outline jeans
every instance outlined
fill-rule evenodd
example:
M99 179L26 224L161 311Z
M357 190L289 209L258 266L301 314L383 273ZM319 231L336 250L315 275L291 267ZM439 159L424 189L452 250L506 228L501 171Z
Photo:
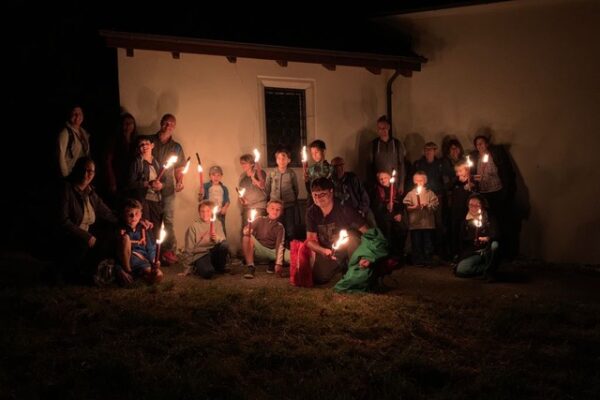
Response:
M215 272L223 273L225 268L228 252L228 245L225 241L215 245L207 254L194 262L194 272L205 279L209 279L213 276Z
M495 269L496 258L496 254L499 246L497 241L493 241L490 246L479 251L478 253L465 258L459 262L456 271L456 275L460 277L467 277L485 274L491 272Z

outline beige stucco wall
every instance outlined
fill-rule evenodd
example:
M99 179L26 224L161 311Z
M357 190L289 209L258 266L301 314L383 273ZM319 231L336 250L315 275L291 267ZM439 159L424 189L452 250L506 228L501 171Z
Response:
M522 253L556 262L571 262L600 263L600 172L598 152L600 143L600 1L521 0L502 3L429 12L392 18L393 22L407 28L416 40L415 50L431 60L411 79L398 79L394 87L394 124L401 137L406 139L413 159L419 154L423 141L435 140L438 144L445 135L456 135L466 148L472 148L472 139L476 131L483 128L490 130L496 143L508 144L522 180L519 197L521 204L530 204L531 210L522 229Z
M308 106L309 141L318 138L325 140L328 146L327 159L339 155L346 158L348 167L362 173L358 155L360 145L376 136L374 129L376 118L385 112L385 89L386 75L374 75L362 68L338 67L336 71L328 71L323 66L290 62L286 68L282 68L273 61L238 59L236 64L229 63L225 57L182 54L180 59L173 59L170 53L136 50L133 57L127 57L124 50L118 49L119 80L121 105L136 117L140 132L145 134L156 133L161 115L168 112L177 115L177 125L174 138L181 143L186 154L192 156L192 169L185 178L185 190L177 196L176 231L179 246L182 246L185 229L196 216L198 185L194 152L199 152L205 169L214 164L222 165L224 172L224 182L233 194L232 206L227 218L229 241L234 250L239 248L240 216L234 189L240 175L239 156L257 147L264 153L264 125L261 82L290 79L294 84L311 86L315 98Z

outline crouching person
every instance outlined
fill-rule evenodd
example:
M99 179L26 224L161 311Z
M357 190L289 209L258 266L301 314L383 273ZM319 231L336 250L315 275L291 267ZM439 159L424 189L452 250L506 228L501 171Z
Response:
M228 251L228 247L221 222L218 218L212 218L213 210L216 204L209 200L205 200L200 203L198 210L200 218L195 221L188 227L185 237L185 271L179 275L186 275L196 274L205 279L209 279L216 273L224 273L227 260Z
M267 269L267 273L276 273L280 278L282 275L283 262L289 264L290 260L290 251L284 248L285 232L284 226L278 220L282 214L283 206L283 202L276 200L270 200L267 205L267 216L261 216L255 219L251 224L244 227L242 241L242 246L247 268L244 278L250 279L254 278L255 272L254 259L269 262Z
M468 211L462 225L460 233L461 259L458 264L455 271L456 276L461 277L465 277L482 276L489 280L494 280L494 276L496 271L498 262L497 257L498 246L497 235L497 226L494 217L489 215L486 209L484 199L478 195L474 195L469 198L468 205Z
M315 284L327 283L339 272L347 270L348 260L360 243L360 234L367 232L368 228L365 219L354 209L334 201L333 186L332 181L326 178L316 178L311 185L311 194L314 202L307 211L306 223L307 227L307 247L312 251L311 258L312 276ZM349 233L348 242L334 252L332 247L338 238L341 230L345 230ZM365 267L369 266L369 260L363 259L359 262Z
M160 268L160 263L156 258L156 242L153 236L151 229L147 229L141 222L142 212L142 205L139 201L132 199L128 199L125 203L123 210L123 219L125 226L121 230L120 245L118 251L118 263L116 264L117 278L120 283L124 285L130 284L136 279L140 278L150 284L162 282L163 274Z

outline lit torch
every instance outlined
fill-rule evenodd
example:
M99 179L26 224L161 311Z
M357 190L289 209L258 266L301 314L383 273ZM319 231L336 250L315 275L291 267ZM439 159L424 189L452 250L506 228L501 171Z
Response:
M473 223L476 229L475 232L475 238L474 240L477 244L479 235L479 230L482 226L483 225L482 220L482 213L481 209L478 209L478 215L473 221Z
M483 163L481 175L482 177L482 180L485 173L488 161L489 161L489 153L488 155L487 153L483 155L482 161Z
M390 179L390 197L389 204L390 212L392 211L393 207L394 196L395 192L394 187L396 174L396 170L394 169L393 168L392 176Z
M420 195L422 191L423 187L422 185L418 185L416 189L417 199L417 205L420 206L421 206L421 202Z
M260 158L260 153L256 147L253 151L255 157L254 160L257 170L260 171L261 169L259 162Z
M212 216L210 220L210 234L211 238L213 236L215 232L214 223L215 222L217 218L217 214L219 210L219 206L215 206L212 211Z
M166 231L164 227L164 221L161 225L159 236L156 241L156 253L154 263L154 265L156 265L160 259L160 251L161 243L163 243L166 237Z
M182 174L187 174L188 171L190 166L191 158L192 157L188 157L184 168L182 171Z
M305 175L307 172L307 159L308 159L306 146L303 146L301 156L301 160L303 168Z
M171 155L173 156L170 156L166 163L163 166L156 180L160 180L162 177L165 171L170 168L178 161L178 157L175 155Z
M200 191L204 190L203 189L203 170L200 158L198 153L196 153L197 161L198 161L198 165L197 169L199 176L200 187Z
M349 236L347 230L343 229L339 231L338 239L332 246L333 253L332 254L332 258L336 257L335 256L335 253L339 248L347 243L349 239Z

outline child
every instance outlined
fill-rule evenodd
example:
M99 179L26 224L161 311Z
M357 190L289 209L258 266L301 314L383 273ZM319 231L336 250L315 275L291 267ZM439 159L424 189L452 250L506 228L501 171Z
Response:
M138 136L137 141L138 155L130 167L129 180L130 195L142 203L144 217L153 223L153 228L154 238L158 237L163 215L163 210L161 192L165 178L163 177L161 181L157 180L161 167L156 159L152 154L154 145L149 136Z
M460 231L461 255L461 259L456 268L455 272L457 277L468 277L482 275L489 280L493 280L497 265L496 254L498 249L496 221L493 216L489 215L484 204L483 198L477 195L474 195L469 198L468 205L468 211L462 222L462 227Z
M417 171L413 177L413 182L416 187L409 192L403 200L409 215L409 228L411 236L412 259L413 265L428 265L432 263L433 247L433 236L435 229L435 211L439 204L438 199L434 192L430 190L426 187L427 181L427 174L423 171Z
M245 189L244 196L239 199L242 206L242 230L248 219L251 209L256 209L258 216L266 215L266 210L267 196L265 192L265 186L266 174L264 170L256 167L253 154L245 154L240 157L240 164L243 170L239 180L238 189Z
M403 260L406 237L406 224L402 217L403 217L404 206L402 202L402 197L397 194L395 182L394 189L395 194L392 203L390 203L391 175L388 171L379 171L377 174L377 184L372 195L372 206L378 228L380 228L387 240L389 245L390 254L397 260Z
M279 148L275 153L277 169L269 173L266 182L265 190L270 200L277 200L283 202L283 212L280 219L285 229L286 241L289 245L290 240L295 237L294 230L295 226L300 223L298 222L299 211L297 202L298 196L298 184L297 177L294 171L288 168L291 159L291 155L288 149L283 148Z
M257 218L251 225L251 229L246 225L244 229L244 234L242 240L242 246L247 267L247 272L243 277L249 279L254 278L255 271L254 262L254 258L269 261L267 269L267 273L277 273L281 278L282 268L284 261L289 264L290 260L290 251L284 248L284 243L285 231L284 227L278 220L282 214L283 203L278 200L270 200L267 206L267 210L268 216L262 216Z
M209 170L210 181L203 184L203 200L209 200L219 206L219 211L218 218L222 225L225 236L226 232L225 217L230 204L229 193L228 189L221 181L223 176L223 172L221 166L212 166Z
M125 225L121 232L121 239L118 251L118 262L116 266L117 276L118 280L123 284L130 284L137 278L142 278L149 284L162 282L163 274L160 268L160 261L156 260L156 243L153 235L151 231L146 229L140 222L142 215L142 205L139 201L132 199L128 199L125 203L123 210L123 218Z
M214 273L222 273L227 272L225 268L228 252L228 247L222 225L219 219L211 222L212 212L215 205L211 200L205 200L200 203L198 209L200 218L195 221L188 228L185 235L185 243L186 267L184 272L179 274L186 276L194 273L199 275L205 279L210 279ZM211 224L214 226L211 231Z
M325 158L326 146L325 142L321 140L315 140L309 144L311 157L315 163L308 168L304 177L308 196L309 204L313 204L312 200L312 196L310 196L311 190L311 185L314 180L318 178L323 178L332 179L333 169Z
M453 262L457 261L460 247L459 236L460 229L465 216L468 210L468 202L469 198L473 193L475 189L475 184L470 173L470 168L466 161L461 161L454 167L456 178L454 181L450 197L450 249Z

